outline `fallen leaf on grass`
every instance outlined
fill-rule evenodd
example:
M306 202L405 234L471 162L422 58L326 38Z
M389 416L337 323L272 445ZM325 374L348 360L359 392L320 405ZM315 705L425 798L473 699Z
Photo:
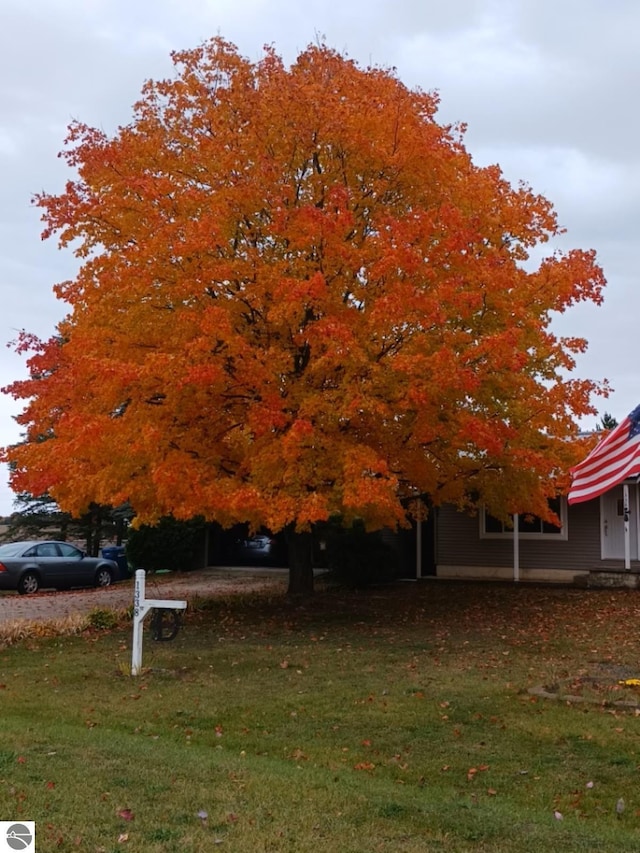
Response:
M478 772L484 772L489 770L489 765L483 764L485 765L479 765L476 769L476 767L469 768L467 774L467 778L469 782L475 777Z
M128 833L123 833L118 836L117 842L121 844L127 842L129 838L129 837Z
M131 821L135 818L133 813L130 809L126 808L118 811L117 816L124 820Z
M555 812L554 810L554 818L557 820L561 821L563 820L563 816L562 813L556 810Z
M368 762L361 762L353 766L355 770L359 770L370 771L375 769L375 764Z

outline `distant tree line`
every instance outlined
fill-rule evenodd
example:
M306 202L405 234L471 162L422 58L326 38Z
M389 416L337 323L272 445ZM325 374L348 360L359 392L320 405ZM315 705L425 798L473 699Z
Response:
M3 520L7 528L0 536L3 541L13 541L48 538L63 541L72 541L82 543L87 555L98 556L103 542L108 541L120 545L124 543L133 514L129 506L113 507L92 503L86 512L79 517L75 517L59 508L54 500L47 494L37 497L25 492L17 495L15 502L15 511Z

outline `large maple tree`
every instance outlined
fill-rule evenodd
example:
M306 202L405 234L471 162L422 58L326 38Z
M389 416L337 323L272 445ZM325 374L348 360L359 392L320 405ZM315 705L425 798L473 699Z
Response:
M5 449L15 490L52 494L61 507L78 515L90 503L130 503L141 521L199 516L228 525L240 521L299 532L336 514L347 524L358 516L372 528L405 523L412 498L427 494L431 503L486 504L494 514L525 510L544 514L560 473L576 462L575 419L592 411L591 396L603 387L569 376L586 341L558 336L551 329L553 315L582 300L601 302L604 279L593 252L576 250L532 263L531 250L560 232L552 204L523 185L512 187L496 166L478 168L463 145L464 128L436 122L437 96L406 87L391 70L363 67L322 45L308 47L289 68L271 48L256 63L247 60L229 43L217 37L194 49L174 54L175 77L146 83L130 123L111 136L79 122L71 124L63 155L74 174L62 194L38 194L46 231L82 260L76 277L54 287L69 313L50 342L23 335L18 345L29 357L30 378L5 389L24 402L25 441ZM308 584L308 569L293 586Z

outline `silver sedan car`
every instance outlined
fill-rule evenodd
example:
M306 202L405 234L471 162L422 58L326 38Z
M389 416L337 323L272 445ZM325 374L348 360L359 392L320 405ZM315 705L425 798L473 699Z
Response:
M89 557L80 549L70 543L57 541L25 541L0 544L0 590L16 590L22 594L32 594L43 588L64 588L94 586L104 587L119 579L119 570L116 562L102 558Z

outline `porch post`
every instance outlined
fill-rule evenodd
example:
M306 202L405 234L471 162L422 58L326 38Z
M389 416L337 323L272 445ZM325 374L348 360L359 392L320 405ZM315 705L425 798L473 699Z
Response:
M520 578L519 553L519 514L515 513L513 517L513 576L514 582L519 582Z
M623 508L624 530L624 544L625 566L625 571L630 571L630 528L629 491L629 486L625 483L623 486Z
M636 551L635 556L637 559L640 555L638 547L638 543L640 543L640 491L637 481L635 487L635 506L634 521L636 532L635 540L636 542Z

